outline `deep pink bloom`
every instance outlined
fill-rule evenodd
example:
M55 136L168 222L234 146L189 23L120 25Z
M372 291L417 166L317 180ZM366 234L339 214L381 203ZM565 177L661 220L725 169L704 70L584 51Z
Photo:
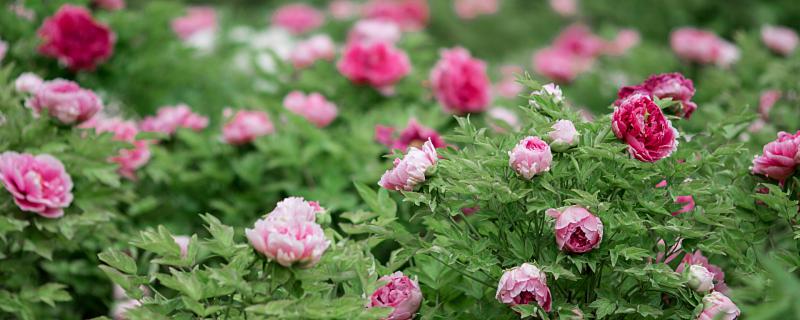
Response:
M180 250L180 255L185 258L186 257L188 253L188 249L191 241L191 237L187 236L177 235L179 236L173 236L173 240L178 246Z
M283 104L286 109L296 114L301 116L318 127L322 128L330 124L336 117L338 113L337 106L333 103L328 101L325 97L318 93L313 93L306 95L299 91L292 91L283 99Z
M245 144L251 142L257 138L266 135L274 133L275 130L272 122L269 117L265 112L256 110L238 110L232 117L222 128L222 133L224 141L230 144L237 145Z
M512 150L508 152L509 156L509 166L513 169L520 175L526 179L530 180L536 175L550 170L551 163L553 158L549 145L538 137L532 136L528 136L520 141Z
M525 305L535 303L539 305L545 312L550 312L552 304L550 291L547 285L546 274L534 265L527 263L523 263L522 265L505 271L499 282L496 294L496 299L502 303L512 306L519 305Z
M295 67L299 69L308 67L314 64L318 60L334 60L336 46L328 35L315 35L308 39L299 43L294 47L289 55L289 59Z
M317 212L325 211L320 207L318 203L314 201L307 201L301 197L288 197L277 203L275 208L269 213L265 219L266 221L281 220L285 221L294 220L299 220L313 222L315 221Z
M203 116L193 112L189 106L184 104L179 104L174 106L164 106L159 109L156 116L149 116L144 118L140 125L142 131L153 132L160 132L170 135L175 133L178 128L187 128L195 131L199 131L207 127L209 122L208 117Z
M798 34L792 29L785 27L764 25L761 29L761 38L765 45L771 50L777 53L787 56L791 54L795 49L800 41L798 38Z
M108 27L95 21L88 10L73 5L65 4L52 16L45 19L37 34L43 40L38 52L44 55L56 58L73 71L88 70L93 70L97 64L103 62L112 55L115 36Z
M379 125L375 126L375 136L377 141L385 145L391 149L397 149L404 152L410 147L415 147L420 148L426 141L430 141L435 148L441 148L446 146L446 144L437 131L431 128L426 127L420 124L416 119L412 118L404 129L400 133L396 138L394 134L396 128Z
M772 108L776 102L780 99L782 95L781 91L777 90L767 90L762 92L760 96L759 101L758 111L761 117L761 118L765 120L769 118L769 113Z
M640 36L639 32L634 29L623 29L618 32L614 39L606 44L604 50L606 54L618 56L623 55L629 50L639 44L640 40Z
M112 11L121 10L125 8L126 6L125 0L93 0L93 4L100 8L105 10Z
M573 123L569 120L559 120L550 128L554 129L547 134L551 142L550 145L554 151L562 152L573 146L577 145L580 134L577 131Z
M679 273L683 273L684 269L692 265L700 265L704 267L714 275L714 290L727 294L728 288L724 281L724 273L720 267L710 264L705 256L702 255L701 251L697 250L693 254L687 253L683 258L680 264L676 268L675 272Z
M740 314L740 310L728 297L721 293L716 291L706 295L703 299L703 305L704 307L701 313L697 316L696 320L733 320L738 318Z
M460 209L460 210L464 216L470 216L474 214L480 210L480 207L478 206L475 206L471 207L464 207Z
M90 119L103 108L102 102L91 90L83 89L76 83L71 81L60 79L56 79L51 81L47 81L37 86L32 97L26 102L26 106L32 109L37 115L45 112L65 124L70 124L79 123Z
M457 47L452 49L442 50L440 59L431 71L430 80L434 94L446 112L459 114L482 112L487 108L491 100L491 84L487 75L485 62L473 58L467 50L461 47Z
M39 76L33 73L29 72L25 72L18 77L15 81L15 89L19 92L32 94L36 92L39 86L45 82Z
M666 118L658 106L648 96L641 94L634 94L624 99L615 107L612 119L612 129L616 136L627 143L629 152L635 159L645 162L653 162L669 156L677 149L677 142L678 132L672 126L671 122Z
M553 42L553 47L570 53L577 56L584 57L596 57L602 53L606 45L605 41L591 32L589 28L582 24L573 24L560 32L560 33Z
M32 155L25 153L21 154L11 151L7 151L0 154L0 180L7 191L11 193L14 201L21 210L36 213L45 218L58 218L64 215L63 209L68 207L73 199L72 189L73 183L71 178L60 161L49 154Z
M499 96L509 99L517 98L519 95L525 88L522 84L517 81L516 77L522 74L523 70L520 66L514 65L505 65L500 68L502 76L501 80L495 85L494 90Z
M453 3L456 14L463 19L473 19L481 15L489 15L497 13L499 6L499 0L455 0Z
M730 65L739 58L739 51L734 45L719 37L715 34L708 31L687 27L676 29L671 34L670 43L673 50L679 57L685 60L702 64L715 64L719 66L726 67Z
M576 15L578 9L577 0L549 0L550 7L554 10L553 11L564 17L570 17Z
M392 313L383 320L412 320L419 308L423 297L417 281L411 279L400 271L398 271L390 275L381 277L378 281L389 282L378 288L370 297L370 301L368 307L389 307L393 309Z
M183 40L188 40L193 36L202 33L216 31L218 23L215 9L211 7L199 6L188 8L185 15L180 17L174 18L171 23L172 30Z
M657 184L654 186L657 188L662 188L667 187L668 183L667 180L662 180Z
M797 163L800 140L800 131L794 135L784 132L779 132L776 140L769 143L764 146L762 155L754 157L752 171L755 174L760 174L772 179L783 182L793 174Z
M593 59L585 57L581 57L573 54L568 51L552 47L549 47L538 50L533 56L532 61L535 72L559 83L568 83L573 81L577 75L590 69L593 64Z
M322 255L330 245L330 241L326 239L324 232L316 222L297 219L277 219L273 220L259 219L253 229L245 229L245 233L250 243L256 251L285 267L311 268L318 263Z
M499 133L503 133L506 131L506 127L510 128L514 131L518 131L521 127L520 121L518 117L515 113L508 109L500 107L494 107L487 111L487 119L491 128L495 131Z
M675 202L675 203L680 204L686 204L678 210L674 212L672 212L673 217L674 216L694 210L695 204L693 197L694 196L688 195L683 195L685 196L680 196L676 197Z
M680 103L680 108L676 112L677 115L684 117L688 119L698 106L694 102L690 101L695 93L695 89L692 80L685 78L681 73L666 73L651 76L640 85L622 87L618 92L618 99L614 104L619 105L621 101L630 96L636 94L643 94L653 98L665 99L670 98L675 101Z
M379 90L390 90L395 83L407 75L410 71L411 67L409 59L405 52L396 48L391 44L383 42L372 43L351 42L345 47L343 55L337 64L339 72L354 83L359 84L367 84L374 87Z
M393 168L386 171L382 176L378 184L382 187L389 190L400 190L411 191L419 184L426 180L426 172L435 165L438 160L438 156L435 148L429 139L421 148L410 147L403 158L395 158Z
M97 116L79 125L82 128L93 128L97 134L109 132L113 134L113 140L127 142L132 144L133 148L119 150L118 154L109 158L109 161L113 162L119 165L118 173L123 176L132 180L136 179L136 170L144 165L149 161L151 154L149 147L150 142L143 140L135 140L139 130L135 122L118 118L106 118L102 116Z
M584 208L576 206L572 206L566 208L561 211L554 209L547 210L547 214L552 217L556 218L554 229L557 244L560 250L572 253L585 253L599 247L603 236L603 225L600 219Z
M401 38L402 34L398 25L392 21L371 19L367 19L363 20L360 20L352 27L348 33L347 42L364 42L369 43L380 42L395 43Z
M370 0L364 7L364 15L368 18L381 19L391 21L399 25L405 31L415 31L423 29L427 23L429 16L429 9L427 0Z
M344 20L349 19L358 15L361 9L359 4L353 1L349 0L332 0L328 6L328 10L333 18L337 20Z
M276 26L283 28L293 34L302 34L318 28L324 23L325 19L324 15L318 10L306 4L288 4L277 9L271 16L271 23Z

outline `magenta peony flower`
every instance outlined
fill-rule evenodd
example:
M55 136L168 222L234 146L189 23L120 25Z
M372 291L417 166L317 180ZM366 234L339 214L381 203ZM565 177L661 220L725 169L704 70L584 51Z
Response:
M299 69L306 68L314 64L318 60L333 60L335 53L335 45L329 36L325 35L315 35L306 40L299 43L293 48L289 55L289 59L292 63L294 67Z
M119 165L118 173L123 176L131 180L136 180L136 170L144 165L149 161L151 154L148 141L135 139L139 131L137 126L133 121L125 120L118 118L106 118L102 116L97 116L79 125L82 128L94 128L96 134L108 132L113 134L112 140L128 142L132 144L133 148L127 149L121 149L118 154L109 158L109 161L113 162Z
M400 40L402 34L398 25L392 21L371 19L359 20L349 31L347 39L348 43L352 42L373 43L378 42L395 43Z
M215 9L211 7L201 6L196 6L188 8L185 15L180 17L174 18L171 23L172 29L179 38L185 41L188 40L194 36L204 33L213 33L216 31L218 23Z
M619 89L618 94L618 100L614 103L617 105L626 98L634 94L643 94L653 98L665 99L670 97L673 101L680 102L681 106L677 114L688 119L698 106L694 102L690 101L695 93L695 89L692 80L685 78L681 73L666 73L651 76L641 84L633 86L626 86Z
M576 15L578 9L577 0L549 0L549 4L553 11L560 15L564 17L570 17Z
M316 222L297 219L276 219L272 220L264 219L258 219L253 229L245 229L246 236L255 250L270 259L286 267L310 268L318 263L322 255L330 245L330 241L326 239L325 235L321 227Z
M271 23L276 26L285 29L291 33L296 35L305 33L313 30L319 27L324 23L325 19L324 15L318 10L306 4L288 4L277 9L271 16Z
M528 136L520 141L512 150L508 152L509 156L509 165L520 175L526 179L530 180L536 175L550 170L552 159L552 154L549 145L538 137L532 136Z
M537 51L532 58L532 62L534 67L534 71L550 79L559 83L568 83L573 81L577 75L590 69L593 63L593 59L574 55L565 50L549 47Z
M623 29L618 32L614 39L610 42L606 43L604 50L605 53L610 55L619 56L624 55L629 50L639 44L640 40L640 36L639 32L634 29Z
M696 320L733 320L739 317L740 313L739 309L728 297L721 293L716 291L706 295L703 299L703 305L704 307L701 313L697 316Z
M384 20L390 21L395 23L405 31L415 31L423 29L427 23L429 16L429 9L427 0L370 0L364 7L364 15L368 18Z
M703 256L701 251L697 250L692 254L689 253L685 254L680 264L676 268L676 273L683 273L685 269L693 265L699 265L704 267L714 275L714 290L723 293L727 293L728 288L724 281L724 273L720 267L710 264L705 256Z
M51 116L66 124L79 123L90 119L103 108L102 102L91 90L83 89L76 83L71 81L60 79L56 79L51 81L46 81L36 87L34 94L25 104L34 111L36 115L46 112Z
M800 140L800 131L794 135L784 132L779 132L776 140L766 144L763 148L763 154L755 157L753 161L752 172L755 174L760 174L772 179L783 182L793 174L797 163Z
M453 3L456 14L462 19L468 20L473 19L481 15L491 15L497 13L499 6L499 0L455 0Z
M551 128L554 130L549 132L548 136L551 142L550 146L553 151L562 152L576 145L577 145L580 134L576 130L573 123L569 120L558 120Z
M683 195L685 196L680 196L676 197L675 203L682 204L686 204L680 209L671 213L673 217L674 216L694 210L695 204L693 197L690 195Z
M577 23L569 26L561 32L553 42L553 47L558 49L580 57L594 58L602 53L606 45L605 41L592 33L589 28L582 24Z
M44 82L39 76L33 73L29 72L25 72L20 75L15 81L15 89L19 92L32 94L36 92L39 86L43 84Z
M698 292L707 292L713 289L714 286L713 281L714 275L703 266L701 265L690 265L687 272L686 277L688 286L694 290Z
M772 108L777 101L781 98L782 92L778 90L767 90L762 92L760 96L759 101L758 111L762 119L765 120L769 118L769 113Z
M364 43L357 42L347 44L343 54L337 65L339 72L355 84L367 84L372 86L379 90L387 91L391 91L394 84L409 73L411 68L410 62L406 53L385 42L371 43Z
M521 266L513 268L504 272L499 282L496 294L496 299L501 302L510 306L523 305L534 303L538 304L545 312L551 312L551 294L546 282L546 275L535 266L524 262Z
M301 197L288 197L277 203L275 209L266 216L266 221L280 220L284 221L295 220L307 221L314 222L316 218L316 213L324 211L324 209L320 207L318 203L314 201L306 201Z
M465 48L457 47L452 49L442 50L440 59L430 72L430 81L435 96L446 112L460 114L482 112L487 108L491 100L491 84L486 73L486 66L483 61L473 58Z
M139 300L131 299L124 299L126 300L116 301L113 305L110 312L112 319L117 320L128 320L127 313L129 310L134 309L142 305Z
M492 107L487 113L487 119L491 128L496 132L501 133L505 133L506 130L503 124L508 127L515 131L519 131L521 127L519 119L515 113L508 109L500 107Z
M115 36L108 27L95 21L88 10L72 5L66 4L61 6L53 16L46 18L37 32L42 41L38 51L43 55L56 58L63 64L73 71L88 70L93 70L97 64L103 62L112 55Z
M115 11L124 9L126 6L125 0L94 0L93 3L96 6L102 9L110 11Z
M420 306L423 297L417 281L411 279L400 271L398 271L390 275L381 277L378 281L389 282L378 289L370 295L370 301L368 307L389 307L393 309L392 313L387 317L382 320L409 320L413 319Z
M500 96L504 98L511 99L517 98L519 95L525 88L521 83L517 82L516 75L522 74L523 70L520 66L514 65L505 65L500 68L502 76L502 78L494 87L494 91Z
M301 116L318 127L322 128L327 126L336 118L338 111L337 106L333 103L328 101L325 97L318 93L313 93L306 95L299 91L292 91L283 99L283 106L288 110L296 114Z
M785 27L764 25L761 29L761 38L765 45L771 50L779 54L786 56L790 55L794 51L797 46L799 41L797 33L792 29Z
M10 192L20 210L36 213L45 218L58 218L64 215L63 209L68 207L73 199L72 189L73 185L70 175L66 172L63 165L59 160L48 154L34 155L25 153L21 154L11 151L0 153L0 178L6 190Z
M222 132L224 141L230 144L239 145L249 143L259 137L274 133L275 129L269 117L265 112L254 110L239 110L232 117L223 127Z
M356 16L361 11L360 4L350 0L332 0L328 6L328 10L333 18L337 20L346 20Z
M173 239L178 246L180 250L181 257L186 257L188 253L188 248L190 244L191 241L191 237L178 235L179 236L173 236Z
M416 147L410 147L403 158L396 158L392 169L387 170L382 176L378 184L382 187L388 190L398 190L412 191L416 185L420 184L426 180L426 172L435 165L438 160L438 156L432 141L428 140L423 145L421 149Z
M548 209L547 214L556 219L554 227L555 231L556 242L560 250L572 253L586 253L598 247L602 241L603 231L603 226L602 221L584 208L576 206L572 206L559 211L555 209Z
M734 45L708 31L688 27L684 27L673 31L671 34L670 43L673 50L679 57L685 60L702 64L715 64L722 67L726 67L730 65L739 58L739 51Z
M376 125L375 130L376 140L391 149L397 149L404 152L410 147L422 147L425 142L430 140L435 148L441 148L446 146L446 144L437 131L419 124L417 120L412 117L404 129L400 132L399 136L394 137L395 128L380 125Z
M187 128L196 131L200 131L208 126L209 121L207 117L194 113L188 105L183 104L179 104L174 106L164 106L159 109L156 116L149 116L144 118L140 125L142 131L151 132L159 132L171 135L175 133L178 128Z
M653 162L669 156L677 149L677 142L678 132L672 126L670 121L666 118L658 106L648 96L641 94L634 94L622 100L615 108L612 118L612 129L616 136L627 143L629 152L635 159L645 162Z

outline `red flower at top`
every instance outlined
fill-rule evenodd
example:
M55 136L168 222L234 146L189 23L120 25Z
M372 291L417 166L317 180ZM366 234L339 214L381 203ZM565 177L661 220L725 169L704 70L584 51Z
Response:
M61 7L54 15L46 19L38 30L38 34L43 41L38 51L44 55L56 58L73 71L86 70L93 70L97 64L112 56L115 36L107 26L99 23L93 19L89 11L83 8L67 4Z

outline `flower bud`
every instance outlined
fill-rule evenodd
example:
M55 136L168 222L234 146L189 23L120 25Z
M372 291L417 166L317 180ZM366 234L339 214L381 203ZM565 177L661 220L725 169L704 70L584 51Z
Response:
M402 272L398 271L390 275L382 277L378 280L388 282L388 283L378 289L371 295L368 307L391 307L394 311L384 320L408 320L412 319L419 308L422 300L422 295L417 281L405 276Z
M570 120L558 120L551 128L554 130L547 134L551 141L550 146L553 151L560 152L565 151L573 146L577 145L580 134L579 134Z
M552 154L549 145L539 138L533 136L529 136L519 142L509 153L509 165L520 175L526 179L530 180L534 176L543 172L549 171L552 160Z
M598 247L602 241L603 231L603 225L601 220L584 208L576 206L572 206L560 211L553 209L548 209L547 214L555 218L555 235L557 244L560 250L573 253L584 253Z
M735 320L740 314L740 310L728 297L721 293L716 291L706 295L703 299L703 305L704 307L701 313L697 316L696 320Z
M707 269L701 265L691 265L687 270L685 277L686 277L688 286L694 290L698 292L707 292L714 287L713 281L714 275Z
M547 286L545 273L532 264L524 263L521 266L505 271L499 282L496 294L496 299L501 302L511 306L536 303L546 312L550 312L552 302L549 287Z

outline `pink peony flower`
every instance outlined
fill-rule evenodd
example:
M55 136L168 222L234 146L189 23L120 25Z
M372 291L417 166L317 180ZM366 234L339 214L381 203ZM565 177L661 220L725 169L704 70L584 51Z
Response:
M373 43L378 42L395 43L400 40L402 35L399 26L395 23L391 21L383 20L368 19L359 21L349 30L347 39L348 43L353 42Z
M436 130L421 125L416 119L412 118L404 129L400 133L397 137L394 136L395 128L380 125L376 125L375 130L376 140L391 149L397 149L404 152L410 147L421 148L426 141L430 141L435 148L441 148L447 145Z
M324 211L324 209L320 207L318 203L314 201L305 201L305 199L301 197L288 197L277 203L276 207L266 216L266 221L280 220L284 221L295 220L307 221L314 222L316 218L316 213Z
M626 86L619 89L618 94L618 99L614 105L619 105L621 101L630 96L636 94L643 94L653 98L665 99L670 98L675 101L680 103L680 109L675 113L688 119L698 106L694 102L690 101L695 93L695 89L692 80L685 78L681 73L666 73L651 76L641 84L633 86Z
M288 4L277 9L271 16L271 23L276 26L283 28L293 34L302 34L318 28L324 23L325 19L324 15L318 10L306 4Z
M296 68L300 69L308 67L314 64L318 60L333 60L335 53L335 45L329 36L325 35L315 35L308 39L297 44L292 50L289 55L289 59Z
M697 316L696 320L733 320L739 317L740 313L739 309L728 297L721 293L716 291L706 295L703 299L703 305L704 307L701 313Z
M359 4L353 1L349 0L332 0L328 6L328 10L333 18L337 20L346 20L356 16L361 9Z
M761 118L765 120L769 118L769 113L772 108L776 102L780 99L782 95L781 91L777 90L767 90L762 92L760 96L759 101L758 111L761 117Z
M596 57L602 53L606 45L605 41L592 33L589 28L582 24L577 23L569 26L560 33L553 42L553 47L558 49L580 57L592 58Z
M624 55L627 51L639 44L640 40L640 36L639 32L634 29L624 29L619 31L614 39L606 44L604 50L606 54L618 56Z
M684 27L673 31L671 34L670 43L673 50L679 57L685 60L702 64L715 64L723 67L727 67L738 59L739 55L738 49L732 44L712 33L708 31L688 27Z
M552 154L549 145L538 137L532 136L528 136L520 141L512 150L508 152L509 156L509 165L520 175L526 179L530 180L536 175L550 170L552 159Z
M318 93L313 93L306 95L299 91L292 91L283 99L283 104L286 109L294 113L303 117L318 127L322 128L330 124L336 118L338 111L337 106L333 103L328 101L325 97Z
M551 294L546 282L546 274L533 265L528 263L523 263L521 266L513 268L504 272L499 282L496 294L496 299L501 302L510 306L523 305L534 303L538 304L545 312L551 312Z
M698 292L707 292L713 289L714 286L713 281L714 275L707 269L701 265L690 265L687 272L686 277L688 286L694 290Z
M411 279L400 271L398 271L390 275L381 277L378 281L389 282L378 289L370 295L370 301L368 307L389 307L393 309L392 313L383 320L409 320L413 319L420 306L422 299L422 294L417 281Z
M763 148L763 154L754 158L753 163L752 172L755 174L760 174L772 179L782 182L791 176L794 172L797 162L800 140L800 131L794 135L784 132L779 132L776 140L766 144Z
M65 170L63 165L59 160L48 154L34 155L25 153L21 154L11 151L0 153L0 178L6 190L10 192L20 210L36 213L45 218L58 218L64 215L63 209L68 207L73 199L72 189L73 183L70 176Z
M93 70L97 64L103 62L112 55L115 36L108 27L95 21L88 10L72 5L66 4L61 6L53 16L46 18L37 32L42 41L39 51L43 55L57 58L63 64L73 71L88 70Z
M793 52L797 46L799 41L797 33L792 29L785 27L764 25L761 29L761 38L765 45L771 50L779 54L787 56Z
M102 102L91 90L83 89L76 83L71 81L60 79L47 81L36 87L34 94L25 104L38 115L45 111L51 116L66 124L80 123L91 118L104 107Z
M570 120L559 120L551 127L554 130L549 132L548 136L551 142L550 146L553 151L562 152L578 144L579 134L573 124Z
M410 147L403 158L396 158L392 169L387 170L382 176L378 184L382 187L388 190L398 190L412 191L416 185L420 184L426 180L426 172L435 165L438 160L438 155L432 142L429 140L423 144L422 148Z
M429 10L427 0L370 0L364 7L364 15L368 18L378 19L391 21L395 23L405 31L415 31L423 29L427 23L429 15Z
M435 96L446 112L460 114L482 112L487 108L491 99L490 82L486 72L486 66L483 61L472 58L469 52L464 48L459 47L441 51L441 58L430 72L430 81Z
M615 108L612 118L612 129L616 136L627 143L629 152L635 159L645 162L653 162L669 156L677 149L677 142L678 132L672 126L670 121L666 118L660 109L648 96L641 94L634 94L622 100Z
M232 117L223 127L222 132L224 141L230 144L239 145L249 143L259 137L274 133L275 129L269 117L265 112L254 110L239 110Z
M500 133L504 133L506 130L504 126L511 128L514 131L519 131L521 127L519 119L515 113L505 108L497 107L489 109L487 115L490 127L496 132Z
M245 229L246 236L255 250L270 259L286 267L310 268L318 263L322 255L330 245L330 241L326 239L325 235L321 227L316 222L297 219L286 220L282 219L269 220L265 219L258 219L253 229Z
M667 187L668 183L667 180L662 180L654 186L656 187L654 188L662 188Z
M25 72L18 77L15 81L15 89L19 92L32 94L36 92L39 86L43 84L44 81L37 75L33 73L29 72Z
M191 237L187 236L183 236L179 235L180 236L173 236L173 239L178 246L180 250L181 257L185 258L186 257L188 253L188 249L191 241Z
M675 203L682 204L686 204L680 209L672 213L671 212L672 216L676 216L680 214L689 212L693 210L694 210L695 204L693 197L694 196L688 195L683 195L685 196L680 196L676 197Z
M106 118L102 116L97 116L79 125L82 128L94 128L96 134L100 134L108 132L113 134L113 140L132 143L133 148L127 149L121 149L118 154L109 158L109 161L113 162L119 165L118 173L123 176L131 180L136 180L136 170L144 165L149 161L151 154L148 141L135 139L139 131L137 126L133 121L125 120L118 118Z
M499 0L454 0L454 8L457 15L462 19L473 19L481 15L491 15L497 13L499 6Z
M506 65L501 67L502 79L495 86L494 91L503 98L512 99L517 98L519 95L525 88L521 83L517 82L516 76L523 73L522 68L516 65Z
M174 106L164 106L159 109L156 116L149 116L144 118L140 125L142 130L148 132L159 132L171 135L175 133L178 128L187 128L196 131L200 131L208 126L209 121L207 117L194 113L188 105L183 104L179 104Z
M385 42L369 43L364 43L357 42L347 44L343 54L337 65L339 72L355 84L367 84L372 86L379 90L391 90L394 84L409 73L411 68L410 62L406 53Z
M603 231L603 225L601 220L584 208L576 206L572 206L559 211L555 209L548 209L547 214L552 217L556 218L555 225L555 231L556 242L560 250L572 253L586 253L598 247L602 241Z
M110 11L115 11L124 9L126 6L125 0L94 0L93 3L96 6L102 9Z
M114 303L110 312L112 319L117 320L125 320L129 319L127 315L127 312L140 306L141 306L141 302L139 300L131 299L125 299L127 300L118 301Z
M549 4L553 11L564 17L569 17L573 16L577 14L578 7L577 0L549 0Z
M179 38L185 41L189 40L194 36L204 33L214 33L216 30L218 25L216 13L215 9L211 7L201 6L187 8L186 15L179 17L173 19L171 23L172 30L177 34Z
M593 63L593 59L576 56L564 50L549 47L537 51L533 56L532 61L535 72L559 83L568 83L573 81L577 75L590 69Z
M699 265L704 267L714 275L714 290L724 293L727 293L728 289L724 281L724 273L720 267L710 264L705 256L704 257L699 249L692 254L689 253L685 254L681 262L677 267L675 271L678 273L683 273L685 269L693 265Z

